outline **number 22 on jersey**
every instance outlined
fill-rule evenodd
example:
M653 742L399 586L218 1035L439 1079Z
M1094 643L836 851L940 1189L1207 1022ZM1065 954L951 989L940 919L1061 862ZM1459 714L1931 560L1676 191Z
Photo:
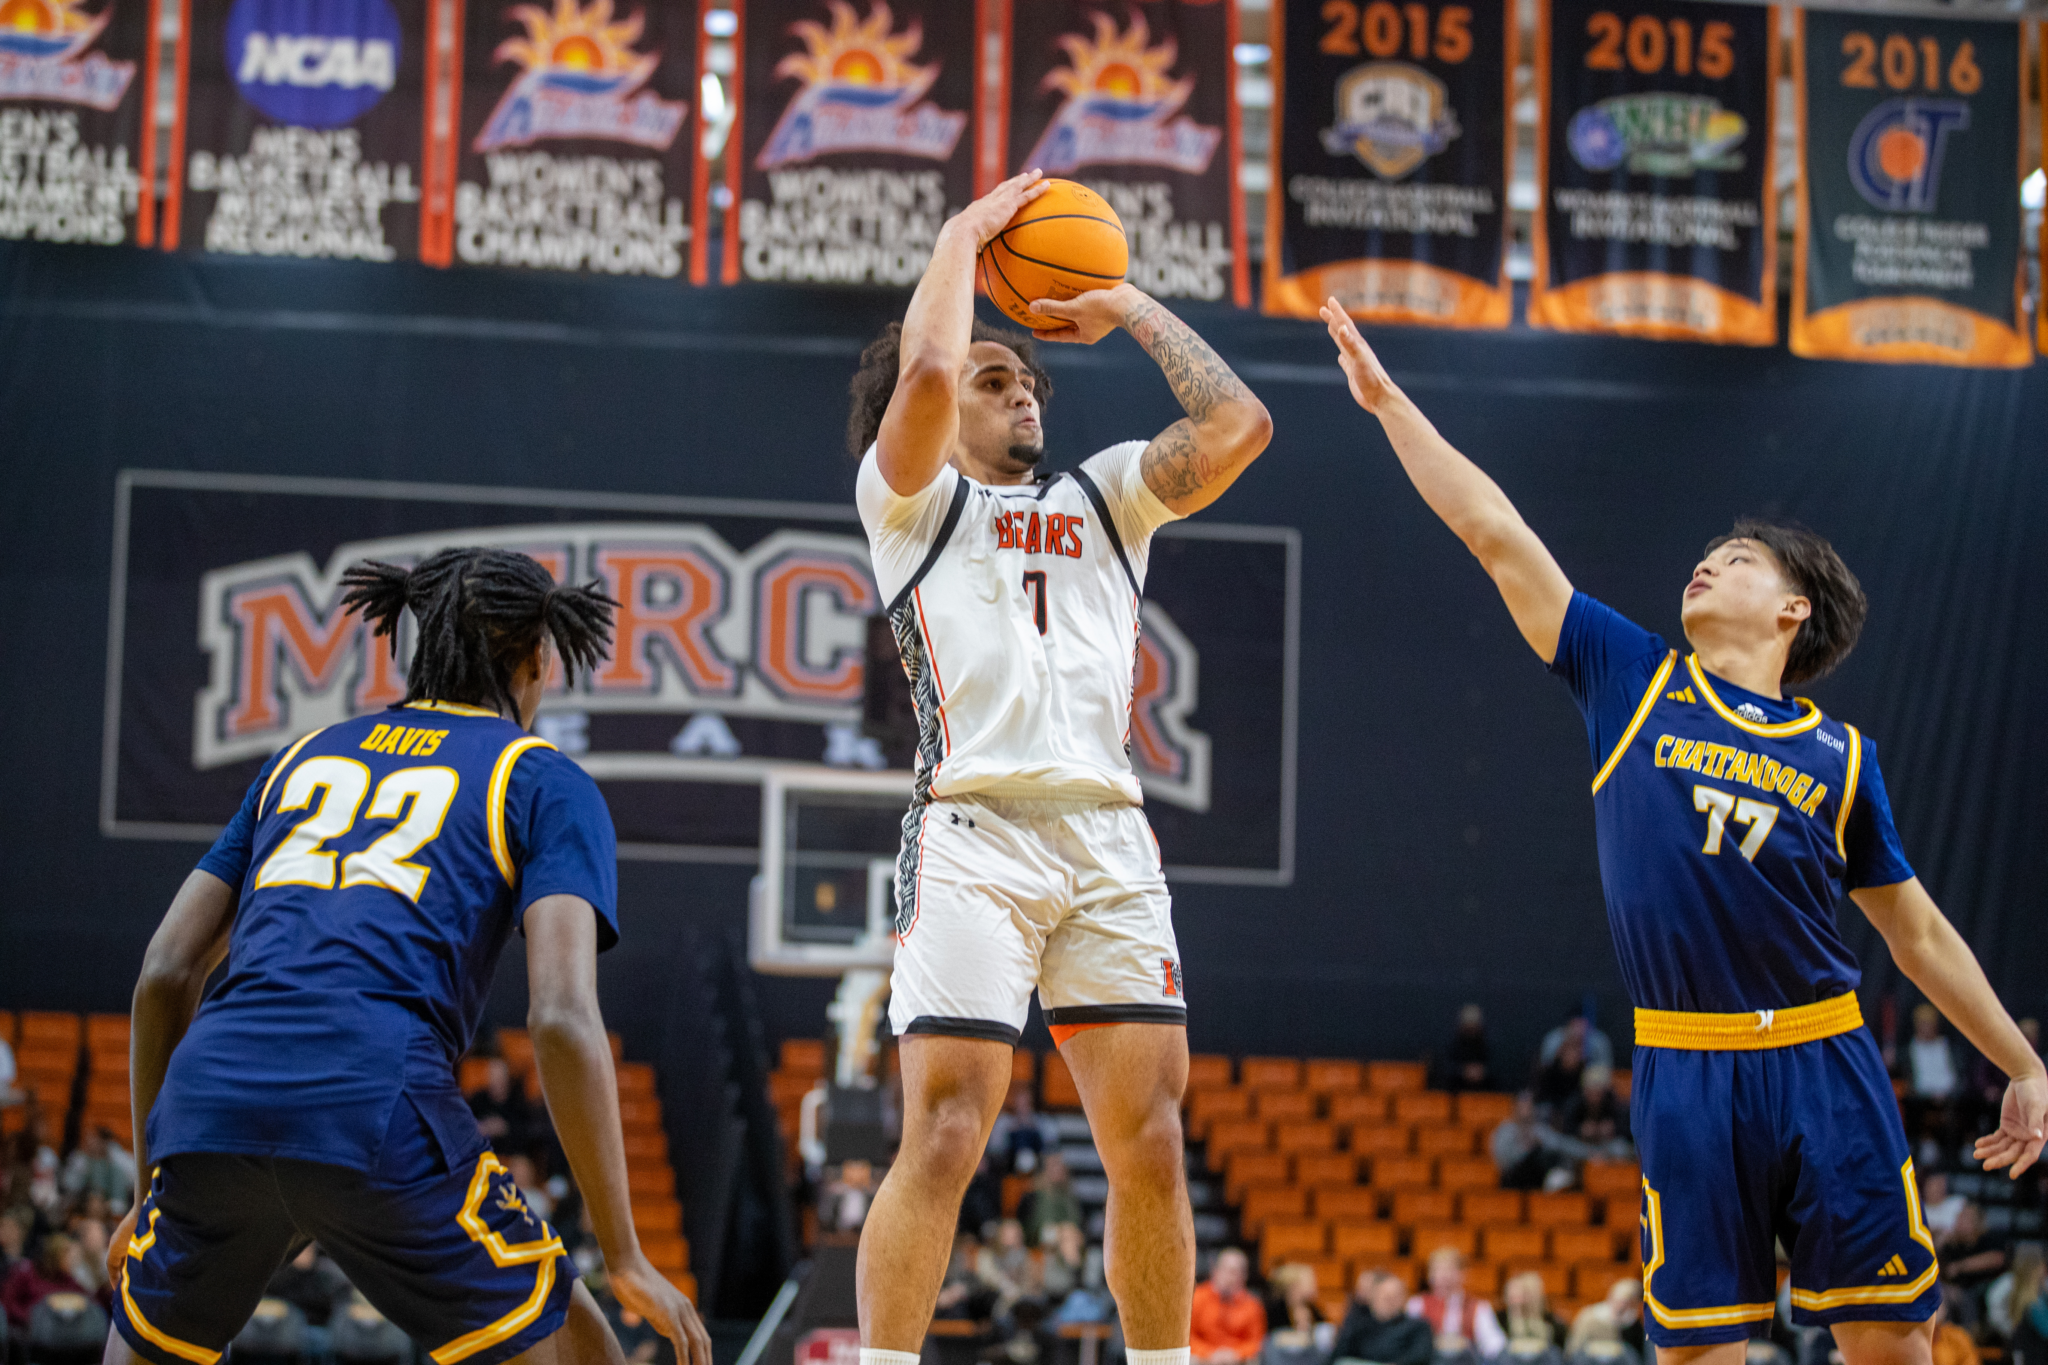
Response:
M287 778L278 809L279 813L312 808L257 871L257 888L291 885L335 889L337 854L323 850L325 844L352 829L370 786L369 769L359 761L340 757L316 757L299 764ZM340 859L340 886L382 886L417 902L432 869L409 860L438 835L459 787L458 775L448 767L403 768L382 779L370 801L367 818L397 820L397 825L364 849Z

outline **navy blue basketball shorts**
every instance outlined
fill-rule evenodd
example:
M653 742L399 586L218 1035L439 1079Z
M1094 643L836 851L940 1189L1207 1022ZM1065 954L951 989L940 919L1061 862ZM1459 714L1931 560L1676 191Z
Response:
M1773 1319L1777 1295L1777 1246L1789 1254L1792 1319L1805 1327L1849 1321L1924 1321L1933 1315L1940 1297L1934 1242L1922 1216L1915 1173L1889 1078L1870 1034L1859 1026L1851 1032L1763 1050L1705 1051L1638 1045L1631 1113L1643 1168L1642 1240L1647 1336L1658 1346L1693 1346L1746 1339Z
M565 1320L576 1273L554 1231L528 1209L500 1160L489 1149L452 1169L410 1101L402 1097L375 1172L281 1158L205 1153L171 1155L156 1168L129 1247L115 1308L116 1327L135 1352L158 1365L214 1365L250 1317L275 1269L309 1239L316 1241L378 1310L427 1349L434 1365L497 1365L554 1334Z

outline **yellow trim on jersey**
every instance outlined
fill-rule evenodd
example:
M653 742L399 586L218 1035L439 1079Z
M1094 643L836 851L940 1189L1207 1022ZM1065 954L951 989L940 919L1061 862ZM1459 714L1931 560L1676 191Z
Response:
M1900 1170L1907 1206L1910 1236L1929 1253L1929 1264L1922 1274L1908 1284L1891 1286L1849 1286L1826 1291L1791 1290L1791 1301L1795 1306L1811 1311L1820 1311L1847 1305L1893 1305L1912 1302L1930 1289L1938 1278L1939 1266L1933 1238L1925 1223L1912 1161L1909 1157Z
M280 777L291 764L301 748L322 731L317 729L310 732L292 745L272 770L270 778L266 782L259 804L257 815L259 820L262 816L264 807L268 802L272 790Z
M176 1339L161 1331L146 1320L137 1306L129 1290L128 1277L124 1269L121 1285L122 1301L131 1324L142 1337L160 1349L198 1365L213 1365L221 1359L222 1353Z
M149 1216L146 1236L137 1237L131 1234L127 1255L135 1259L142 1259L148 1250L154 1246L156 1239L156 1224L161 1212L160 1207L152 1207Z
M1644 1197L1644 1220L1650 1233L1652 1253L1643 1270L1643 1300L1660 1326L1673 1330L1722 1326L1769 1320L1776 1314L1775 1302L1689 1309L1669 1309L1658 1300L1652 1290L1652 1277L1665 1262L1661 1212L1661 1197L1645 1179L1643 1183Z
M1794 721L1778 723L1758 723L1743 718L1724 704L1715 692L1695 653L1687 657L1687 666L1711 707L1725 720L1748 732L1765 737L1783 738L1802 734L1818 725L1824 717L1818 707L1807 698L1794 698L1795 702L1805 709L1805 713Z
M511 742L497 759L488 788L487 803L487 823L492 855L506 883L511 886L516 883L517 869L513 868L504 821L506 796L512 771L517 759L526 752L537 747L556 748L551 743L538 737L526 736Z
M532 1295L520 1307L492 1324L465 1335L429 1353L436 1365L452 1365L504 1340L529 1326L543 1311L552 1287L555 1273L554 1262L550 1260L541 1264Z
M1850 813L1854 804L1860 776L1861 743L1860 734L1854 726L1844 723L1849 740L1847 777L1838 812L1835 831L1838 854L1847 862L1846 843L1846 829Z
M555 1279L555 1259L565 1254L562 1242L541 1219L542 1238L530 1242L509 1245L500 1233L485 1224L479 1212L491 1188L491 1175L506 1173L505 1164L488 1148L479 1158L457 1221L473 1242L480 1243L498 1268L538 1263L535 1285L530 1297L516 1309L488 1325L464 1335L429 1353L436 1365L451 1365L506 1339L530 1325L544 1309Z
M1641 1046L1700 1051L1735 1051L1764 1050L1793 1046L1853 1031L1863 1025L1858 998L1853 992L1809 1005L1741 1013L1714 1013L1637 1009L1634 1013L1635 1044Z
M1611 774L1643 725L1659 696L1663 685L1673 670L1677 656L1672 649L1651 680L1627 729L1593 780L1592 791L1597 794Z
M404 709L419 709L437 711L453 714L487 718L503 718L501 712L468 704L433 700L426 700L404 703Z

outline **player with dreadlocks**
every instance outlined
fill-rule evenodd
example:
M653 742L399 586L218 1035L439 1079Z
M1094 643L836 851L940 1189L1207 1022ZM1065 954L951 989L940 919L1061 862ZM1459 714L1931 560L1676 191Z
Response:
M371 1303L444 1365L622 1363L623 1353L552 1229L530 1209L463 1101L454 1066L474 1037L499 955L514 928L526 936L534 1051L557 1134L589 1209L614 1293L673 1342L683 1365L710 1365L710 1342L688 1300L647 1261L632 1227L614 1067L595 992L595 955L617 940L615 840L607 808L591 778L529 729L556 662L570 680L608 653L614 603L596 585L562 586L525 554L472 548L442 551L412 569L370 561L346 571L344 601L395 647L405 610L419 623L404 703L307 734L262 767L236 816L180 890L150 945L134 996L131 1077L140 1189L108 1256L117 1298L107 1364L216 1365L282 1262L315 1240Z

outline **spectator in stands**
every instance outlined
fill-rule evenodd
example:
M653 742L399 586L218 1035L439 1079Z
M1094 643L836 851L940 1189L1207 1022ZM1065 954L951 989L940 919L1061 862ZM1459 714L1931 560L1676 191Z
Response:
M1497 1125L1491 1138L1490 1149L1504 1188L1520 1190L1541 1189L1552 1171L1569 1168L1557 1133L1546 1124L1539 1113L1533 1092L1525 1090L1517 1094L1514 1114Z
M1080 1224L1083 1213L1072 1188L1071 1179L1065 1160L1056 1150L1047 1154L1031 1188L1020 1202L1018 1216L1023 1227L1027 1245L1044 1246L1062 1224Z
M1950 1320L1950 1303L1951 1291L1945 1289L1933 1318L1934 1333L1932 1348L1932 1365L1979 1365L1980 1356L1976 1343L1968 1331Z
M273 1273L265 1291L266 1296L283 1299L299 1307L310 1327L325 1328L338 1307L351 1295L351 1286L345 1275L334 1262L323 1254L317 1243L309 1242Z
M1958 1120L1956 1104L1963 1090L1963 1075L1951 1041L1942 1030L1942 1017L1932 1004L1922 1003L1912 1011L1912 1034L1900 1064L1909 1088L1902 1105L1908 1135L1917 1141L1931 1139L1943 1149L1954 1147Z
M1569 1036L1564 1038L1558 1050L1539 1066L1534 1078L1532 1088L1539 1111L1547 1116L1557 1116L1578 1092L1587 1063L1583 1042Z
M1276 1265L1268 1276L1268 1292L1264 1307L1268 1328L1265 1349L1270 1354L1276 1345L1290 1350L1312 1346L1316 1328L1325 1321L1316 1300L1317 1284L1314 1269L1306 1264L1290 1262Z
M1002 1218L1002 1179L992 1151L985 1151L963 1197L957 1230L979 1237L991 1235L994 1224Z
M1642 1287L1639 1279L1629 1276L1616 1279L1604 1298L1583 1307L1573 1321L1566 1343L1566 1354L1571 1357L1583 1356L1589 1343L1598 1340L1617 1341L1641 1357L1645 1349L1645 1335L1642 1320Z
M1595 1026L1583 1009L1575 1009L1565 1022L1547 1033L1539 1047L1538 1066L1546 1066L1562 1051L1567 1040L1574 1041L1585 1064L1612 1067L1614 1062L1612 1043L1606 1034Z
M6 1278L15 1266L27 1259L27 1250L33 1217L31 1213L19 1208L11 1208L0 1213L0 1284L4 1284Z
M81 1278L83 1255L75 1242L64 1233L50 1233L44 1237L38 1254L15 1265L0 1288L0 1302L11 1328L25 1330L35 1307L51 1294L67 1292L94 1297L87 1277Z
M867 1160L847 1160L828 1174L820 1186L817 1210L820 1230L840 1232L858 1231L864 1224L876 1186L872 1165Z
M1244 1251L1228 1247L1217 1254L1209 1279L1196 1287L1193 1298L1190 1342L1192 1365L1233 1365L1257 1357L1266 1336L1266 1314L1260 1299L1246 1290L1249 1263Z
M5 1039L0 1039L0 1109L23 1104L29 1099L25 1091L16 1088L17 1068L12 1048Z
M1974 1326L1977 1318L1975 1293L2005 1269L2006 1252L1986 1230L1981 1209L1973 1202L1966 1202L1947 1237L1936 1240L1944 1283L1961 1296L1951 1305L1954 1316L1968 1326Z
M487 1059L484 1085L466 1098L482 1132L500 1154L524 1149L531 1137L534 1123L533 1108L504 1058L494 1056Z
M1938 1241L1950 1235L1963 1208L1967 1202L1963 1196L1952 1192L1947 1174L1934 1168L1920 1174L1920 1194L1924 1220Z
M943 1319L980 1321L990 1317L995 1301L995 1295L984 1288L976 1272L979 1248L975 1237L963 1231L957 1234L948 1269L937 1300L936 1316Z
M2029 1303L2016 1304L2013 1314L2014 1328L2009 1344L2012 1365L2048 1365L2048 1286L2044 1286Z
M1451 1247L1438 1247L1429 1254L1427 1265L1427 1284L1423 1293L1413 1296L1406 1307L1410 1315L1429 1323L1438 1356L1454 1356L1470 1351L1489 1359L1500 1354L1508 1342L1490 1303L1481 1297L1465 1294L1465 1266L1463 1254Z
M1045 1156L1056 1148L1058 1140L1057 1127L1049 1117L1037 1115L1029 1086L1021 1084L1014 1088L1005 1112L999 1115L991 1132L990 1145L997 1154L1001 1169L1010 1173L1029 1174L1037 1170Z
M1627 1105L1614 1093L1611 1068L1589 1064L1582 1074L1580 1090L1563 1109L1559 1126L1564 1135L1585 1144L1589 1155L1624 1160L1633 1155Z
M1046 1252L1042 1275L1056 1324L1105 1322L1115 1315L1115 1303L1105 1288L1102 1250L1088 1245L1082 1228L1073 1222L1057 1225L1053 1244Z
M1502 1325L1510 1350L1520 1354L1536 1354L1559 1345L1565 1334L1549 1310L1542 1276L1533 1272L1526 1272L1510 1277L1503 1288L1503 1306Z
M541 1177L539 1165L532 1157L522 1152L515 1152L505 1159L507 1173L523 1198L528 1208L536 1218L546 1220L553 1217L556 1199Z
M2003 1340L2010 1340L2017 1327L2020 1312L2041 1293L2044 1281L2048 1279L2048 1261L2044 1261L2043 1246L2037 1242L2023 1242L2014 1247L2010 1268L1990 1285L1985 1294L1985 1319L1993 1331Z
M1486 1033L1483 1008L1475 1003L1468 1003L1460 1010L1457 1027L1447 1047L1444 1059L1438 1068L1438 1088L1454 1092L1465 1090L1490 1090L1498 1087L1490 1067L1490 1050Z
M1332 1347L1333 1365L1343 1361L1372 1362L1376 1365L1428 1365L1434 1351L1429 1324L1406 1313L1408 1290L1401 1278L1385 1271L1369 1270L1358 1275L1351 1303Z
M94 1125L81 1134L80 1144L63 1166L60 1179L60 1188L65 1195L78 1196L89 1190L103 1196L114 1215L124 1214L132 1201L136 1180L134 1156L120 1144L107 1127Z
M976 1274L984 1288L995 1294L995 1316L999 1320L1009 1321L1018 1304L1028 1299L1042 1301L1043 1289L1038 1266L1025 1242L1021 1224L1014 1218L999 1221L994 1242L981 1248L975 1264Z
M72 1266L74 1277L103 1307L112 1310L112 1290L107 1269L111 1224L86 1212L81 1208L74 1208L66 1220L65 1231L76 1247L77 1254ZM105 1201L94 1199L101 1204Z

